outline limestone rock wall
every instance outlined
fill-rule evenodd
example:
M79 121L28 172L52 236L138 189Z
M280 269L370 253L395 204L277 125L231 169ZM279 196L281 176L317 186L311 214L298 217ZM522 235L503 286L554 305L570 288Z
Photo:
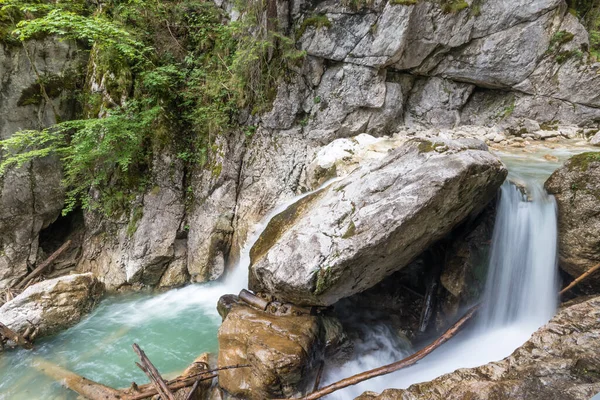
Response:
M39 129L52 125L56 120L55 110L59 113L58 118L68 118L73 112L73 105L70 99L73 78L82 64L82 58L74 44L49 38L29 43L26 49L0 43L0 138L6 139L19 130L30 129ZM11 286L27 273L28 268L36 264L40 257L38 236L40 231L56 220L63 206L64 194L60 184L62 176L60 165L53 158L45 158L28 164L7 174L0 182L0 290ZM48 104L40 92L36 70L48 83L48 94L54 106Z
M563 122L593 128L600 119L600 77L597 73L598 65L586 53L590 38L581 24L569 13L564 0L523 1L468 0L466 8L452 12L436 1L419 1L410 6L391 1L360 2L275 0L280 27L297 40L297 47L307 52L305 59L279 86L272 110L260 116L249 116L242 123L257 127L251 138L236 131L218 138L216 161L206 170L187 171L166 148L153 164L155 186L135 200L130 214L109 220L97 215L86 215L86 231L79 271L92 271L112 290L124 286L167 286L217 279L236 261L239 251L258 222L279 203L311 188L309 166L319 151L335 139L352 137L364 133L382 137L414 126L448 128L460 125L510 126L526 118L549 123ZM37 232L59 215L61 193L55 189L61 173L45 166L43 179L37 179L45 199L33 195L25 168L3 182L3 210L12 210L2 218L3 252L0 257L0 287L8 285L36 262ZM1 111L10 118L0 121L3 138L19 129L53 122L49 108L42 105L17 106L19 91L36 81L19 49L3 49ZM73 58L68 44L49 40L35 45L47 49L36 53L40 68L56 73L67 67ZM220 1L215 3L236 18L231 2ZM102 92L101 75L87 86Z

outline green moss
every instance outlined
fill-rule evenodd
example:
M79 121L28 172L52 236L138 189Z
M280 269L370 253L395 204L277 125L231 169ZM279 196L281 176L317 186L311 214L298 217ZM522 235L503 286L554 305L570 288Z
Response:
M313 27L317 29L325 27L326 28L331 28L331 22L326 15L322 14L318 14L307 18L304 20L296 32L296 38L297 40L303 36L306 31L307 27Z
M390 0L390 4L395 5L415 5L417 4L419 0Z
M64 77L56 75L52 75L50 76L44 76L41 81L37 81L28 87L22 90L20 97L17 103L18 106L37 105L42 104L44 100L41 87L43 85L46 92L49 98L57 98L65 90L73 90L75 85L71 77Z
M416 140L419 142L418 147L420 153L426 153L435 151L441 153L445 152L445 144L441 142L433 142L426 140L422 139L418 139L420 140Z
M550 41L550 48L554 48L556 46L560 46L569 42L571 42L574 38L574 34L570 32L562 30L555 33L552 37Z
M221 174L223 168L222 163L216 163L212 170L212 175L215 177L219 177Z
M540 124L541 131L542 130L547 131L551 131L559 129L558 128L559 121L557 120L550 120L552 121L547 121Z
M285 210L271 219L269 223L250 251L251 264L253 264L267 253L269 250L294 223L319 197L324 192L321 190L306 196L290 206Z
M600 162L600 152L587 152L574 156L569 160L567 165L570 170L577 169L584 172L588 170L590 163Z
M353 221L351 221L346 231L342 236L343 239L347 239L350 238L356 234L356 227Z
M133 210L127 229L127 235L128 237L132 237L135 233L139 222L143 216L143 208L140 206L136 206Z
M570 50L568 51L562 51L558 53L555 59L558 64L562 64L568 60L574 58L578 60L582 60L583 58L583 53L579 50Z
M331 268L329 266L325 266L320 268L318 272L315 274L316 278L316 282L315 283L313 292L315 295L319 295L323 293L330 287L333 282L333 277L331 272Z
M465 9L469 8L469 5L466 1L462 0L443 0L442 3L442 10L447 13L457 13Z

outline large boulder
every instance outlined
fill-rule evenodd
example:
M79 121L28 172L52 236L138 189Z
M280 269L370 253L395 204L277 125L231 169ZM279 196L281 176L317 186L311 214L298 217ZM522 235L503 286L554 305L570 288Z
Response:
M0 322L6 325L15 332L22 333L33 324L38 330L38 337L50 335L74 325L95 305L104 291L103 285L90 273L65 276L40 282L31 286L11 301L0 307Z
M324 189L305 197L274 218L251 250L250 286L253 290L269 292L287 301L308 305L330 305L342 298L362 291L376 284L392 273L401 269L432 244L446 235L470 214L479 212L493 197L506 176L507 171L499 159L487 151L481 142L472 140L453 141L440 139L438 141L414 140L395 150L382 160L366 165Z
M519 348L510 356L501 361L470 369L461 369L428 382L413 385L406 390L390 389L379 395L371 392L364 393L356 400L455 400L462 399L479 400L496 399L500 400L517 399L587 400L600 391L600 321L600 297L595 297L563 309L546 325L536 332L529 341Z
M289 398L305 390L310 377L323 358L325 343L324 331L318 317L304 314L277 316L264 311L257 310L244 304L233 304L218 332L219 347L218 366L222 367L234 365L247 365L251 367L223 370L219 372L219 386L230 394L238 398L262 400L268 398Z
M573 277L577 277L600 262L600 153L583 153L570 159L547 180L545 186L549 193L554 194L558 205L559 249L559 259L560 267ZM585 283L600 287L600 277L592 275Z

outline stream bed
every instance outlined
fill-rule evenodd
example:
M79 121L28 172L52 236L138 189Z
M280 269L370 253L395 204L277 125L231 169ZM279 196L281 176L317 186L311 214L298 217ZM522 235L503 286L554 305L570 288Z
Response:
M159 294L149 293L109 297L103 300L92 313L75 326L52 337L39 340L33 351L16 350L3 353L0 357L0 400L75 399L77 395L35 370L36 358L41 357L95 381L117 388L129 386L133 380L141 384L147 380L134 363L137 358L131 347L133 343L139 344L160 371L167 377L174 377L182 371L202 352L217 352L217 331L221 321L216 311L216 302L222 294L239 292L246 284L250 248L264 228L264 221L242 252L237 270L224 283L197 284ZM518 329L512 326L506 326L473 336L474 327L452 346L446 345L405 373L367 382L350 391L338 394L335 398L346 399L365 390L377 391L390 387L406 387L413 383L429 380L460 367L472 367L505 357L526 340L544 322L537 321L526 329ZM590 149L585 147L556 145L551 148L540 146L526 152L514 148L496 152L509 167L510 178L531 180L541 183L570 156ZM359 360L352 361L328 377L330 381L389 362L385 357L371 357L368 365ZM283 204L266 217L265 222L292 203L297 198ZM447 364L439 360L457 360ZM494 349L483 352L476 349Z

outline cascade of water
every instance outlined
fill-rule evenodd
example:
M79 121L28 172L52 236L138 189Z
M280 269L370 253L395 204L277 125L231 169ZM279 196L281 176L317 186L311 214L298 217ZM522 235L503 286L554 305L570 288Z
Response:
M527 184L527 195L514 185L505 182L502 187L492 242L488 275L479 322L481 329L485 330L508 325L513 323L530 324L536 328L548 321L555 311L557 298L556 260L557 246L556 204L554 198L546 193L539 183L531 182Z
M486 288L483 297L484 302L474 329L462 333L414 366L387 376L367 381L329 396L328 399L346 399L353 398L368 390L377 392L390 387L405 388L415 383L427 381L460 368L474 367L504 358L527 340L533 332L550 319L556 309L557 295L556 267L557 263L557 238L556 207L554 199L545 192L540 182L520 180L526 182L528 196L524 194L516 186L507 182L503 184L495 222ZM365 370L375 368L390 362L390 354L398 354L400 349L393 347L394 341L381 338L377 341L383 344L377 351L366 354L356 354L355 358L340 368L333 367L326 370L326 384ZM383 331L373 331L371 335L381 335Z

